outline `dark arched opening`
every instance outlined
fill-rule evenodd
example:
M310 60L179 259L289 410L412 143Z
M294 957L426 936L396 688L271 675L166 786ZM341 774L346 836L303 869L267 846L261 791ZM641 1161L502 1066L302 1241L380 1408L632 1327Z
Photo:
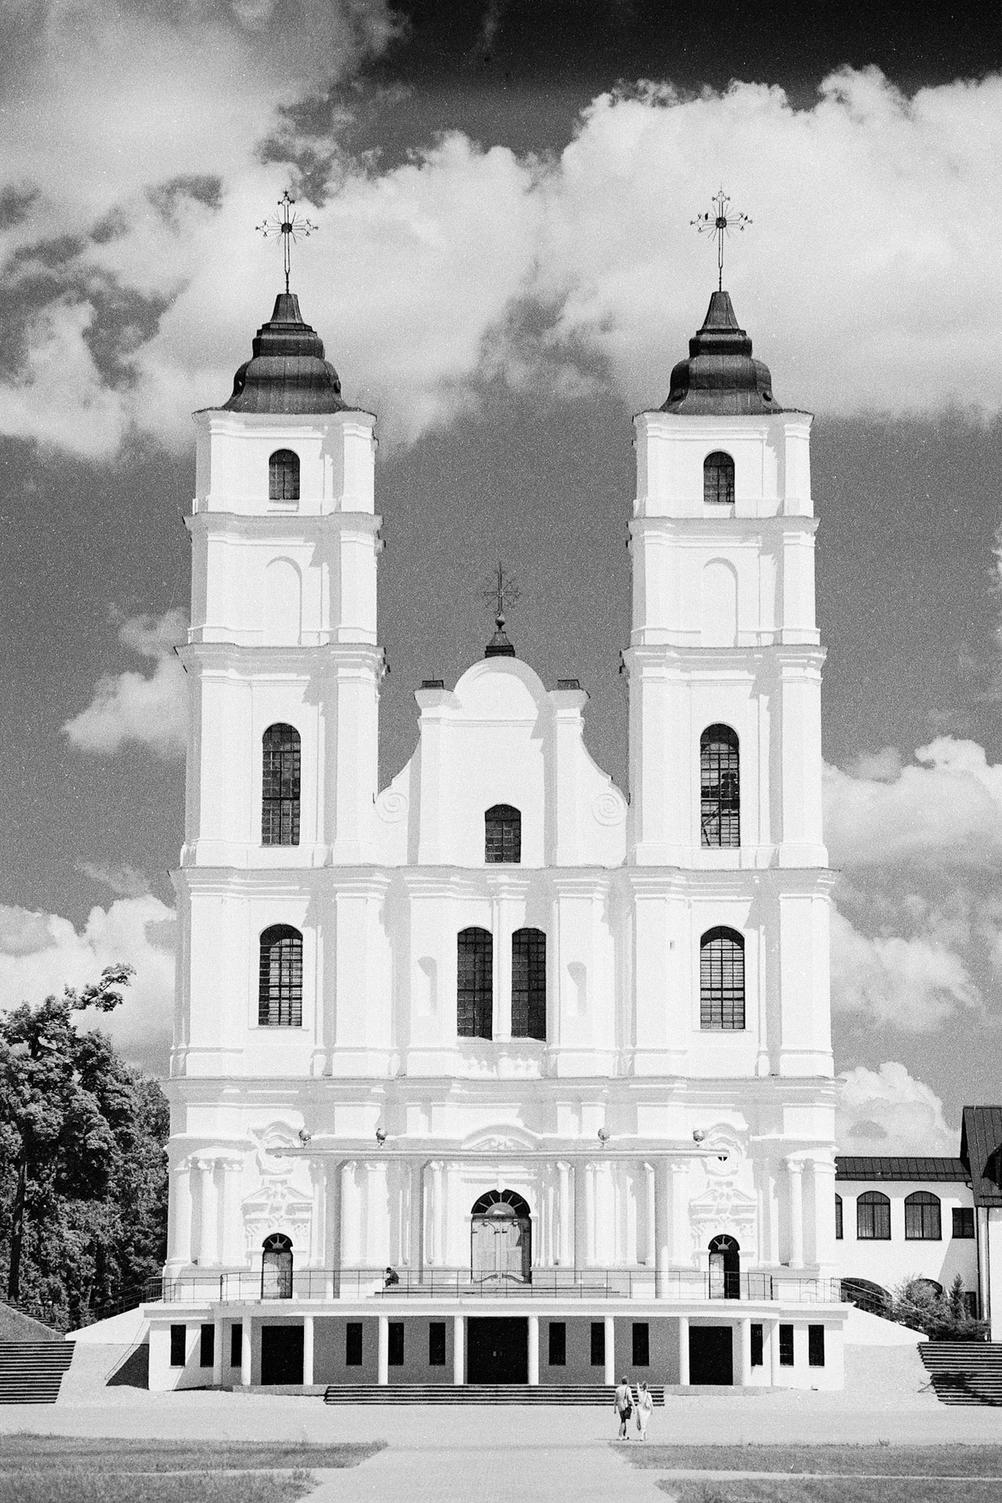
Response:
M706 457L703 468L704 478L704 491L703 498L705 504L733 504L735 496L735 473L733 459L723 451L714 451Z
M471 1212L471 1277L478 1283L527 1283L531 1281L531 1213L527 1202L516 1192L507 1189L487 1192L474 1203Z
M271 453L269 460L269 500L298 500L300 496L300 460L294 451L283 449Z
M293 1259L292 1242L286 1235L274 1233L268 1236L263 1242L261 1276L261 1298L291 1298L293 1293Z
M713 1298L740 1299L740 1244L730 1235L720 1234L711 1239L708 1245L709 1257L709 1296Z

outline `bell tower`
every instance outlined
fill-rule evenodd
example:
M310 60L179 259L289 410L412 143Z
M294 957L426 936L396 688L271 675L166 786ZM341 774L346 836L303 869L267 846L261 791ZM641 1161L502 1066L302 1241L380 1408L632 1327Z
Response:
M828 933L831 883L822 833L820 691L823 658L814 605L814 537L809 458L810 414L781 406L725 291L716 290L686 358L674 367L665 405L636 417L637 492L631 529L633 602L629 653L631 809L627 859L637 895L634 986L640 1057L684 1074L763 1077L831 1075ZM720 1007L707 1009L708 976L719 979ZM736 991L740 969L741 1015L726 990Z

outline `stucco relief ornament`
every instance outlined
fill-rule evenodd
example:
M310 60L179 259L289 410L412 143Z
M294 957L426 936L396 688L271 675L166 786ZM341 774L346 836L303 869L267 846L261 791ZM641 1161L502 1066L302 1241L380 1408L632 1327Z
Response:
M719 1181L709 1185L702 1194L690 1202L690 1223L693 1240L693 1251L697 1262L706 1251L711 1238L723 1234L731 1235L738 1241L742 1259L757 1259L757 1240L758 1210L756 1198L731 1182Z
M378 795L375 801L376 812L379 818L387 823L398 823L405 819L407 815L409 803L407 796L402 792L388 787Z
M614 789L610 788L595 796L592 802L592 815L598 823L608 826L615 826L625 822L627 811L627 804L621 793Z

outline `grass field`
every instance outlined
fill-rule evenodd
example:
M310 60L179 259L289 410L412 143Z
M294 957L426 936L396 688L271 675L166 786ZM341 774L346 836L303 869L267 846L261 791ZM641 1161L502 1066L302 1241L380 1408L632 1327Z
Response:
M295 1503L316 1485L311 1468L353 1468L384 1447L382 1442L352 1444L184 1442L41 1436L21 1433L0 1439L0 1503L151 1503Z
M735 1472L734 1478L681 1478L673 1474L655 1478L658 1487L678 1503L998 1503L1002 1496L1002 1447L964 1444L919 1446L870 1445L786 1446L760 1445L722 1446L652 1445L622 1447L623 1454L637 1467L667 1474L678 1472ZM767 1477L740 1474L773 1474Z

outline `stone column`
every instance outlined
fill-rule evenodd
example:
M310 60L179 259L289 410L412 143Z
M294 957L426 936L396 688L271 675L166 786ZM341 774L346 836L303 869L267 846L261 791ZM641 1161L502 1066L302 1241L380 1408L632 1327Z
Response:
M539 1315L529 1314L528 1319L528 1385L533 1386L539 1386Z
M743 1318L739 1323L739 1381L742 1387L748 1387L751 1382L751 1319Z
M679 1385L688 1385L690 1380L689 1367L689 1317L680 1315L678 1322L679 1380Z
M669 1269L672 1261L670 1236L671 1230L672 1175L671 1170L671 1160L666 1160L656 1175L655 1188L655 1291L658 1298L667 1298L669 1293Z
M583 1262L590 1267L594 1267L596 1255L596 1177L597 1169L595 1163L588 1163L584 1166L585 1188L585 1241Z
M779 1319L769 1320L767 1329L769 1348L770 1383L774 1387L780 1386L779 1349Z
M377 1318L378 1327L377 1344L377 1384L381 1386L388 1386L388 1331L389 1321L387 1316L380 1314Z
M309 1166L313 1200L310 1231L309 1265L312 1269L324 1269L326 1253L325 1242L326 1220L326 1171L325 1160L310 1159Z
M458 1386L465 1385L465 1315L453 1315L453 1383Z
M430 1202L428 1208L428 1223L430 1244L429 1255L429 1262L436 1266L441 1266L444 1260L443 1232L443 1165L441 1161L434 1161L430 1166Z
M562 1267L572 1266L574 1261L574 1239L573 1235L574 1219L573 1171L571 1165L564 1160L557 1164L559 1185L558 1196L558 1223L557 1260Z
M243 1158L231 1157L221 1161L222 1182L221 1199L221 1260L228 1265L241 1265L244 1260L244 1239L239 1195L243 1165Z
M250 1314L245 1310L242 1317L242 1331L240 1381L241 1386L245 1388L251 1386L252 1378L252 1365L253 1353L252 1348L253 1326Z
M788 1176L789 1204L789 1266L793 1269L802 1268L804 1264L803 1209L803 1164L801 1160L790 1158L786 1160Z
M616 1386L615 1335L615 1318L607 1315L604 1319L605 1353L605 1361L604 1380L607 1385Z
M223 1378L224 1338L229 1329L229 1322L217 1317L213 1322L213 1354L212 1383L214 1387L221 1387Z
M358 1261L357 1253L360 1212L355 1175L356 1171L356 1161L350 1160L341 1164L341 1197L340 1264L342 1272L347 1268L355 1267ZM348 1292L342 1284L342 1295Z
M305 1315L303 1325L304 1336L303 1347L303 1385L312 1385L314 1381L314 1365L315 1337L314 1319L313 1315Z
M192 1251L191 1244L192 1210L191 1181L191 1170L189 1161L185 1160L176 1166L173 1172L169 1205L171 1225L168 1244L169 1258L185 1265L190 1264Z
M654 1269L656 1265L657 1248L656 1225L656 1179L654 1165L645 1161L642 1166L644 1178L645 1200L645 1229L643 1243L644 1256L642 1260L649 1269Z
M201 1178L200 1188L201 1216L199 1259L199 1266L213 1266L218 1264L218 1196L215 1175L216 1162L212 1159L198 1159L197 1164Z

